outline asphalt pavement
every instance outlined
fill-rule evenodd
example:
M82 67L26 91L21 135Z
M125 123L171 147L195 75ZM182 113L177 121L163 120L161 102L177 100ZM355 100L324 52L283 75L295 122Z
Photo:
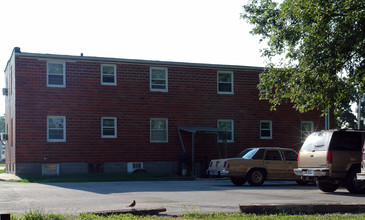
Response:
M80 212L107 212L111 210L124 210L132 209L128 206L133 200L137 201L134 209L143 210L166 209L165 215L175 215L190 212L208 213L213 212L240 212L243 207L266 207L274 205L281 210L286 207L294 206L305 207L327 204L330 210L335 210L338 205L346 206L355 205L361 208L365 207L363 203L365 195L352 195L346 189L342 188L333 193L323 193L314 185L301 186L292 181L266 181L263 186L255 187L247 185L240 187L234 186L228 179L198 179L194 181L142 181L108 182L66 183L27 183L0 181L0 213L23 213L33 209L38 209L46 212L76 214ZM0 174L0 178L5 178L5 174Z

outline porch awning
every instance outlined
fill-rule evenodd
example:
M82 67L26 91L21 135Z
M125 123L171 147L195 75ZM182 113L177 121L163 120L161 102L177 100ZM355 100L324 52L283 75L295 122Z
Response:
M220 129L211 127L202 127L196 126L198 127L178 127L178 130L181 130L192 133L206 133L223 134L228 134L231 132L224 130Z
M179 135L181 144L184 152L186 152L184 144L182 139L181 132L182 131L192 133L192 174L195 175L194 153L195 137L196 134L214 134L218 136L222 136L224 138L225 150L225 157L227 157L227 135L231 133L228 131L216 128L210 127L195 126L189 127L182 126L177 128ZM220 155L220 157L222 157L221 153L218 147L218 142L217 144L217 148Z

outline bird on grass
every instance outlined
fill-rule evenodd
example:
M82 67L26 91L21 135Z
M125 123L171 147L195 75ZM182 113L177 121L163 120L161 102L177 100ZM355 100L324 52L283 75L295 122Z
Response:
M131 208L135 207L136 203L136 201L134 199L133 202L128 206L126 207L131 207Z

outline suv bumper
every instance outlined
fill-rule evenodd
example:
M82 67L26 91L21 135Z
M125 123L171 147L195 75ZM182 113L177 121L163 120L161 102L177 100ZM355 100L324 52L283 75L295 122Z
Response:
M320 177L329 176L329 169L327 168L320 169L316 168L297 168L299 169L294 169L294 173L299 176L317 177Z
M357 173L357 180L365 180L365 173L363 172L361 173Z

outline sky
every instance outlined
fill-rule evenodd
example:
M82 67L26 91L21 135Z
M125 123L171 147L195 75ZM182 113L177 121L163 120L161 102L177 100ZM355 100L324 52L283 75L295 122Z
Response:
M102 1L90 0L0 0L0 66L3 70L0 76L0 87L5 88L4 70L14 47L20 47L22 52L59 54L66 55L77 55L105 57L200 63L257 66L263 67L266 61L260 55L260 51L265 45L259 43L259 36L252 36L249 32L253 27L240 18L243 6L248 0L106 0ZM0 95L0 115L5 114L5 97Z

